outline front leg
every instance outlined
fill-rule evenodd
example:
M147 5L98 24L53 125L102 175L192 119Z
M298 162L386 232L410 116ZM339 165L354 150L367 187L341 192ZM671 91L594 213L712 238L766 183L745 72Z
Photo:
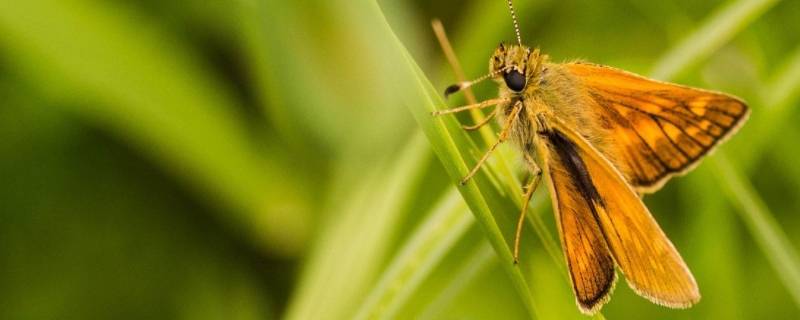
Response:
M473 176L474 176L483 164L497 147L501 143L508 139L512 128L522 108L522 101L518 101L512 108L512 110L505 122L503 126L498 139L481 158L473 169L461 180L460 184L463 185Z
M499 111L500 107L496 105L494 110L484 119L480 122L474 125L470 126L466 125L462 125L462 128L467 131L474 131L479 129L490 122L496 115Z
M492 99L473 104L466 105L458 107L450 108L451 109L437 110L430 113L434 116L437 116L445 114L455 113L475 109L480 109L500 104L509 102L511 100L508 98L495 98L497 99Z

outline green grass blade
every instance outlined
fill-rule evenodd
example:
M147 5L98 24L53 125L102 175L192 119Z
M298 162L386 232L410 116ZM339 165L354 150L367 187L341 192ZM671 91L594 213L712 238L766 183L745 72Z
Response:
M507 190L501 190L489 172L482 171L466 185L458 188L462 195L486 234L490 242L500 258L500 263L509 275L521 299L533 316L537 313L532 293L533 288L530 255L523 255L519 265L514 265L511 250L514 235L516 206L510 205L516 201L512 198L519 196ZM398 92L404 92L403 101L409 108L426 134L440 160L454 183L460 180L476 162L477 153L473 143L452 117L434 117L429 113L445 106L438 92L431 85L399 42L397 46L399 52L403 52L411 78L395 82L402 86ZM565 310L565 317L578 314L577 307L573 310ZM530 245L530 237L523 237L524 246ZM547 201L540 197L533 201ZM526 230L526 234L530 234L530 230Z
M509 36L513 35L508 25L509 19L507 7L498 5L493 1L478 1L470 8L467 18L462 19L468 24L460 27L460 32L457 36L457 49L475 72L484 68L488 54L483 54L481 48L487 48L485 39L506 39L502 35ZM558 240L552 233L542 219L542 214L550 214L550 212L541 210L541 202L530 205L529 212L526 216L526 222L532 227L534 232L542 243L547 253L562 270L565 282L569 282L563 257ZM493 173L501 178L505 190L510 190L512 195L522 195L522 186L516 176L513 164L517 163L513 159L518 158L519 154L507 146L501 146L493 157L495 161L489 163ZM516 8L517 12L538 13L540 7L548 5L550 1L528 1L517 3ZM492 131L490 136L484 133L491 129L485 126L486 131L481 131L481 137L484 145L489 145L495 141L497 135ZM547 199L546 188L540 188L540 192L533 196L537 199ZM521 197L517 196L510 197L520 209L522 205ZM474 28L471 21L481 21L486 26L479 28ZM474 118L475 123L483 118Z
M791 113L795 111L794 106L800 95L800 47L781 64L782 65L777 74L773 76L767 86L767 95L762 97L762 108L755 111L759 114L754 114L751 121L747 124L751 142L747 144L747 151L739 156L737 160L747 172L751 172L758 160L762 158L764 153L773 141L773 137L789 125L793 125Z
M361 299L369 287L370 282L377 278L395 232L403 206L408 200L430 154L427 144L421 134L414 138L391 165L363 168L360 186L340 202L341 206L332 206L330 216L335 218L317 241L302 276L285 319L314 319L323 318L340 319L349 318L361 303Z
M434 207L433 211L412 235L387 268L371 293L365 300L355 318L360 319L392 318L397 316L397 311L405 304L407 300L434 268L441 264L447 252L453 248L455 242L461 238L474 221L463 202L455 190L451 190L441 199L439 204Z
M487 242L482 241L476 249L467 256L461 268L454 273L453 279L449 280L449 285L442 289L440 293L423 309L419 316L419 319L436 319L445 308L452 303L458 294L462 292L469 283L476 278L478 274L488 267L491 261L496 258L492 248Z
M444 166L455 183L465 176L475 161L475 156L471 155L471 151L475 150L475 146L458 125L453 118L446 117L434 118L430 112L445 106L437 92L425 78L414 62L410 55L405 54L407 66L414 73L416 85L416 96L426 97L424 103L412 102L407 104L425 133ZM507 223L502 230L496 218L505 213L515 211L507 205L503 208L501 203L492 202L492 200L502 198L495 187L484 173L480 173L466 185L459 188L459 190L487 234L490 242L498 253L506 266L506 270L512 276L523 301L533 316L535 312L534 304L531 293L532 288L526 281L520 269L512 264L511 248L505 237L513 235L513 227ZM502 219L510 222L507 216ZM465 158L470 158L469 164Z
M703 294L703 302L693 307L693 317L702 318L741 319L746 318L744 315L746 296L739 293L747 290L748 283L733 280L746 277L745 268L740 262L748 253L740 249L743 241L739 231L739 219L725 196L709 196L709 190L715 190L718 183L710 167L703 165L682 180L681 187L678 191L681 198L680 207L689 222L679 227L686 232L686 236L673 240L678 240L676 244L681 250L682 255L690 265L695 277L701 281L701 294Z
M754 189L726 157L716 156L714 162L717 176L729 197L739 208L739 212L750 232L765 255L775 269L778 276L792 296L796 305L800 307L800 259L788 238L773 217L766 205Z
M467 247L487 245L482 241L471 238L472 234L466 236L467 228L474 226L474 220L467 211L458 193L453 189L440 200L441 204L435 207L435 212L427 216L425 220L420 227L409 239L402 250L389 264L381 279L369 295L358 314L360 319L371 318L390 318L399 314L408 315L414 313L413 307L403 308L412 294L428 276L436 272L442 273L442 269L454 268L453 264L469 264L472 258L465 258L459 255L449 256L449 252L456 246L461 247L468 243L475 243ZM437 290L458 291L452 287L463 287L464 283L452 283L464 281L463 278L449 280L448 289L435 288ZM426 300L408 302L413 305L426 305L430 303ZM541 211L540 205L533 209L533 211ZM413 311L398 312L409 308ZM467 215L468 219L464 220L463 215ZM456 207L454 202L462 205ZM419 300L415 297L410 300Z
M519 184L514 174L507 164L504 152L496 154L498 165L480 173L469 184L459 189L500 258L500 264L510 276L522 300L533 316L536 310L532 292L533 288L530 255L523 255L520 266L512 265L511 249L515 224L514 212L518 211L520 200ZM402 52L409 68L413 73L402 75L410 78L394 81L404 86L397 92L403 92L402 100L408 105L418 122L425 132L448 173L455 182L464 176L481 152L451 117L433 118L429 112L444 107L439 91L434 89L401 44L397 43L398 52ZM555 261L563 263L563 259L558 251L554 239L539 220L529 217L534 223L536 233L545 243ZM564 311L564 316L578 315L577 307ZM530 237L523 237L523 247L528 247L531 241ZM545 197L537 196L533 203L548 201ZM531 234L530 225L526 225L525 234ZM413 83L414 87L406 87Z
M789 101L795 101L800 94L800 48L797 48L783 64L778 68L779 72L773 79L768 90L769 96L765 98L765 104L771 109L780 109L780 111L770 111L779 115L783 115L784 109L788 109Z
M679 44L667 52L656 64L651 74L656 79L670 79L698 63L710 55L739 32L779 1L777 0L739 0L721 8L709 17L698 29L693 32Z

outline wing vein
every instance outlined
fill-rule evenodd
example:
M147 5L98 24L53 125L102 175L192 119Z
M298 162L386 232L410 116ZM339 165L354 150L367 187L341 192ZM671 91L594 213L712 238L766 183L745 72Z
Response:
M662 133L666 136L669 141L675 148L677 150L687 159L687 162L690 162L692 159L680 146L677 142L673 140L671 136L666 132L662 124L660 119L654 116L650 116L653 120L658 126ZM679 127L678 130L680 130L683 132Z

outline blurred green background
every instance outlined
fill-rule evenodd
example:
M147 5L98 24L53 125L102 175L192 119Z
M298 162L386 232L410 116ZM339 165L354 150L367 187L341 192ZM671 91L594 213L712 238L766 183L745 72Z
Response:
M580 318L567 281L546 193L535 194L532 229L526 228L522 267L513 270L482 216L476 220L454 186L456 165L428 144L445 136L420 116L423 106L442 108L439 92L455 80L430 29L431 18L442 19L468 78L485 74L489 56L500 41L513 41L513 31L504 0L452 1L302 1L244 0L222 1L0 1L0 319L96 319L119 318L221 319L314 319L399 318L403 319ZM557 61L580 58L671 81L724 91L745 98L753 109L751 119L733 139L689 175L672 181L662 191L644 199L697 278L704 299L690 310L669 310L637 297L621 282L599 318L756 319L794 319L800 316L800 265L795 248L800 244L800 169L798 165L800 66L800 1L668 1L516 0L524 43L539 47ZM515 196L496 179L492 183L500 194L488 203L499 225L516 218ZM475 132L472 146L459 142L458 147L480 153L488 138ZM497 90L489 83L476 87L478 98L490 98ZM513 150L504 149L505 157L515 159ZM448 105L465 102L457 96Z

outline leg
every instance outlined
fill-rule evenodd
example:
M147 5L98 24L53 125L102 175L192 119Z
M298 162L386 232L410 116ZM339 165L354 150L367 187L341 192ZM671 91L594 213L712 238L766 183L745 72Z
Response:
M509 134L510 134L511 128L519 113L522 107L522 102L520 101L515 104L509 116L506 120L504 124L501 132L498 139L481 158L473 169L461 180L460 184L463 185L473 176L474 176L493 151L497 148L498 145L507 139Z
M518 263L520 243L523 224L527 211L528 205L532 196L532 195L540 183L542 174L542 170L538 168L527 153L525 155L529 163L533 163L535 170L532 174L530 181L524 188L522 209L517 222L513 255L515 264Z
M460 112L473 109L480 109L495 105L509 101L509 98L495 98L497 99L492 99L477 103L443 110L437 110L432 112L432 115L437 116L445 114L454 113Z
M473 131L478 129L489 123L491 120L496 115L499 110L499 109L496 105L495 108L485 119L478 123L472 126L462 125L462 128L467 131Z

